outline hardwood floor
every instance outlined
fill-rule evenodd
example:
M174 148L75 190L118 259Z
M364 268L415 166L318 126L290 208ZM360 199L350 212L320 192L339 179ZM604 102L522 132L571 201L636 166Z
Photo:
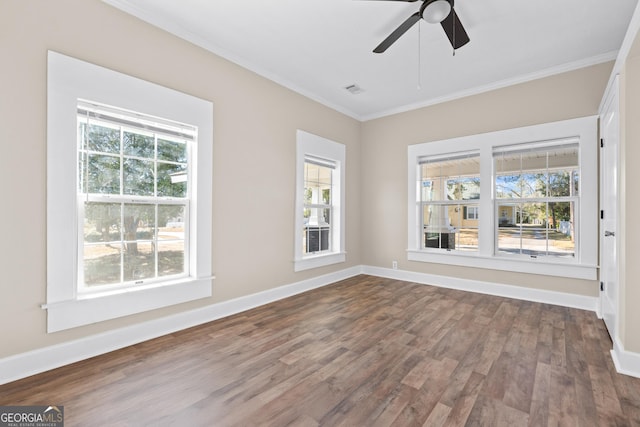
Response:
M0 387L0 405L64 404L66 426L138 426L142 425L211 426L413 426L640 426L640 380L617 374L609 355L611 343L602 322L592 312L439 288L367 276L360 276L224 319L110 353Z

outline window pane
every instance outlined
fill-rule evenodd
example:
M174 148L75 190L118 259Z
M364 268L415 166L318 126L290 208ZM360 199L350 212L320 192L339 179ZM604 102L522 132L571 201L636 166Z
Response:
M185 210L184 206L178 205L158 205L158 240L169 239L179 239L181 240L185 238Z
M315 253L330 250L330 227L327 225L324 226L320 225L309 225L304 227L303 234L303 253Z
M565 197L577 195L578 181L578 145L566 145L568 146L550 147L522 152L509 152L497 154L495 158L496 180L496 198L526 198Z
M158 243L158 276L164 276L181 274L185 272L184 260L185 250L185 245L184 241L176 240L178 241L163 241Z
M158 138L157 142L158 146L158 159L163 160L181 163L187 163L187 143Z
M149 240L154 240L155 220L155 206L147 204L124 204L124 241Z
M545 255L547 252L547 231L544 224L521 224L514 228L508 228L500 227L499 232L498 247L499 251L504 253L521 254L533 256Z
M91 154L88 157L88 193L111 194L120 194L120 161L119 157Z
M89 150L98 152L118 154L120 153L120 133L119 129L101 126L99 125L89 124L88 147Z
M330 250L330 226L331 208L306 208L305 211L303 239L303 248L304 253L311 253Z
M154 194L154 162L134 159L124 159L124 166L123 174L124 184L124 194L144 196L149 196Z
M549 203L531 203L499 205L498 210L499 219L498 248L499 252L537 256L545 255L554 256L575 256L575 246L573 225L574 207L574 202L551 202Z
M574 256L575 252L574 223L575 207L573 202L549 202L548 209L550 227L549 236L549 254L556 256Z
M567 171L557 171L549 173L549 197L560 197L573 196L572 191L571 172Z
M158 205L158 275L163 276L181 274L185 272L184 257L185 259L185 207L174 205Z
M459 177L447 180L447 200L472 200L480 198L480 181L479 177Z
M153 242L145 242L131 241L125 243L124 261L123 268L123 278L124 282L141 280L155 277L155 252Z
M158 171L157 193L159 197L187 197L187 178L188 178L186 165L180 165L164 163L159 162L157 165Z
M84 207L85 218L83 230L84 240L85 243L92 242L121 242L120 230L121 216L121 204L85 202Z
M521 189L520 174L504 174L496 176L496 198L517 198L521 197Z
M462 228L458 229L456 235L456 245L454 249L464 251L478 251L478 227L467 226Z
M123 151L125 155L129 155L137 157L141 157L153 159L155 151L154 138L153 136L145 135L137 133L126 131L123 134Z
M423 205L423 238L424 247L429 248L456 249L456 229L452 224L452 219L450 214L454 214L454 221L460 224L461 218L460 207L456 213L454 205Z
M325 166L305 162L304 169L305 167L304 174L305 179L304 186L305 187L304 192L305 204L321 204L330 205L332 202L331 190L333 169Z
M79 151L78 154L77 170L78 174L78 193L85 193L86 189L85 187L86 181L87 170L84 168L87 164L87 160L88 158L86 152Z
M420 165L422 197L423 201L468 200L480 198L480 171L479 156L474 155L468 157L431 161L427 160Z
M124 281L132 281L155 277L155 256L153 243L155 226L155 206L144 204L124 204L124 211L123 221L124 231Z
M84 277L85 285L90 286L120 283L121 261L121 244L113 244L97 245L93 244L85 245L83 253Z
M331 208L307 208L308 212L308 217L305 218L305 225L318 226L327 226L330 222Z

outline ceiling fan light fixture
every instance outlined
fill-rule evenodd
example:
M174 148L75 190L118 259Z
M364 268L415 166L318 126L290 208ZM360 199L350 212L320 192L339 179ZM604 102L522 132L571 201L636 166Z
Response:
M447 0L435 0L427 4L422 14L423 19L430 23L439 23L443 21L451 12L451 3Z

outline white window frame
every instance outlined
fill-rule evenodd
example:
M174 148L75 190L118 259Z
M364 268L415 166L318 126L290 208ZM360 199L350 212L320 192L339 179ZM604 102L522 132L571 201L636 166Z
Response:
M47 310L47 332L53 332L107 320L207 297L212 296L212 174L213 106L211 102L54 52L48 51L47 197L47 302L41 307ZM196 126L198 130L198 142L192 147L190 168L193 178L190 203L189 258L189 276L130 288L123 288L83 294L78 288L78 248L77 131L77 108L79 98Z
M154 163L154 170L158 165L176 163L156 158L139 158L124 153L122 144L119 153L99 153L107 156L120 159L120 193L89 194L88 188L78 190L78 248L87 247L84 237L85 202L165 206L180 206L184 209L185 228L184 239L185 247L183 272L174 276L175 279L189 276L189 229L190 219L189 210L193 177L188 168L192 163L191 148L197 141L197 129L187 125L168 121L108 106L101 105L84 100L78 100L78 121L88 125L95 125L116 130L120 135L121 142L126 132L150 136L155 138L182 141L185 145L187 157L183 179L187 184L187 193L182 197L159 196L155 194L155 185L153 195L130 195L125 192L124 178L122 169L124 165L123 159L134 158ZM144 286L152 282L167 282L168 278L160 276L108 285L85 285L84 257L78 256L78 294L98 293L119 288L129 288L137 286ZM85 143L78 143L78 153L91 153L90 149L86 146L86 135L78 135ZM159 249L156 232L153 239L144 243L150 243ZM87 169L88 158L82 156L82 161ZM124 236L121 236L120 244L124 244ZM78 180L87 180L86 176ZM121 250L120 257L124 256Z
M345 241L345 177L346 149L345 145L327 139L301 130L297 130L296 137L296 180L294 250L294 271L296 272L343 262L346 262ZM331 236L330 250L309 254L303 254L304 204L304 168L305 162L308 157L327 160L335 165L332 177L332 201Z
M411 261L438 263L489 269L593 280L597 278L598 229L597 178L598 174L597 151L597 116L586 117L525 127L413 145L408 147L408 238L407 258ZM494 232L497 203L495 199L493 150L502 146L576 138L579 144L580 186L580 195L578 203L579 227L576 234L576 257L571 259L541 257L532 259L504 257L496 254L496 241ZM418 164L420 157L439 156L465 151L480 150L480 187L478 251L466 253L453 251L449 252L430 248L420 249L420 219L418 209L419 202L418 185L420 181Z

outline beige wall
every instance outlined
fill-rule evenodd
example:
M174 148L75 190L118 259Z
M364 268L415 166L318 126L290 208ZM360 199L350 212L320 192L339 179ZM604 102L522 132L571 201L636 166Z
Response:
M0 0L0 139L4 153L0 158L0 180L4 193L0 215L2 245L0 260L0 358L142 321L269 289L360 264L359 207L360 172L359 168L361 123L321 105L125 14L97 0ZM215 279L212 298L53 334L46 334L46 314L38 305L46 301L46 64L49 49L213 101L214 107L214 215L213 219ZM345 144L347 148L347 263L294 274L293 270L295 163L296 129L302 129Z
M0 218L2 242L0 261L0 358L230 299L360 264L387 267L396 259L401 269L594 296L598 295L595 282L544 277L406 261L406 147L411 144L596 114L612 64L604 64L369 122L360 123L125 14L97 0L0 0L0 140L4 148L0 161L0 180L4 193ZM212 298L52 334L46 334L46 314L38 305L46 301L46 51L50 49L213 101L214 105L214 270L216 277ZM296 128L347 144L347 263L293 274L293 222ZM627 325L640 324L631 301L640 301L640 288L629 289ZM626 337L629 350L640 351L640 335ZM638 182L640 171L628 171L627 179ZM629 259L637 259L639 249L629 246ZM639 111L640 95L627 111ZM630 63L627 69L639 75L640 69ZM635 270L628 266L628 277L639 277ZM630 135L640 133L638 125L628 130ZM637 88L640 82L629 81L629 89Z
M400 269L412 271L579 294L597 297L597 282L479 269L407 261L407 149L408 145L579 117L596 115L613 63L606 63L497 90L405 113L369 121L363 124L362 177L363 186L362 199L362 260L367 265L390 267L393 260L397 260Z
M638 307L640 300L640 288L638 279L640 275L640 247L637 243L637 238L640 234L640 222L638 216L640 205L638 186L640 182L640 171L636 164L640 155L640 90L640 35L637 35L620 77L621 136L620 159L621 181L620 185L621 201L620 223L618 228L621 239L620 244L622 248L620 260L620 338L626 350L640 354L640 311Z

